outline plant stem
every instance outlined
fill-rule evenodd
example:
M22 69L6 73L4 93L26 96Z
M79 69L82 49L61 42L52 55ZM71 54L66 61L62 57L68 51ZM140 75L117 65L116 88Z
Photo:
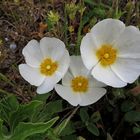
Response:
M73 111L71 114L66 120L63 126L64 127L60 127L62 128L58 131L58 135L61 133L66 126L70 120L72 118L79 108L79 106L77 106Z
M112 138L115 137L115 136L120 128L124 120L124 117L123 117L115 130L112 135Z
M68 24L67 26L68 23L67 18L66 5L64 5L64 31L65 39L66 47L69 48L68 45L69 47L68 43L68 39L67 34Z

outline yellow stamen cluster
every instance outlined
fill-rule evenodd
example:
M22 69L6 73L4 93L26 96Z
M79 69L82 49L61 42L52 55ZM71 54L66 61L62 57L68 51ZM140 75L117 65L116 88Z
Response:
M89 85L88 80L86 77L80 76L76 76L78 77L73 78L71 82L71 86L74 92L86 92L88 89L88 83Z
M47 58L44 60L43 61L40 66L40 71L43 75L50 76L54 74L58 67L58 64L55 60L54 62L51 58Z
M99 60L101 65L105 67L110 65L114 63L116 60L117 54L117 50L116 49L111 46L113 45L105 44L103 45L97 50L96 55Z

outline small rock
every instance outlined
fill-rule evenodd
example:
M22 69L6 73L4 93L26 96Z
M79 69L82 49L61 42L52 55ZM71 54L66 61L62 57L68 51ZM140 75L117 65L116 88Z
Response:
M11 43L10 46L9 46L11 50L15 50L17 47L18 46L14 43Z

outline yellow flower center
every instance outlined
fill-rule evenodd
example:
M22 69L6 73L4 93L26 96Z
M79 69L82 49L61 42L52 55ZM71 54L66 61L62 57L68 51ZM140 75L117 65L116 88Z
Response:
M54 74L58 67L58 64L55 60L54 62L51 58L47 58L44 60L43 61L40 66L40 71L43 75L50 76Z
M86 77L80 76L76 76L78 77L73 78L71 82L71 86L74 92L86 92L88 89L88 79Z
M116 49L111 46L113 45L105 44L103 45L97 50L96 55L99 60L101 65L105 67L110 65L114 63L116 60L117 54L117 50Z

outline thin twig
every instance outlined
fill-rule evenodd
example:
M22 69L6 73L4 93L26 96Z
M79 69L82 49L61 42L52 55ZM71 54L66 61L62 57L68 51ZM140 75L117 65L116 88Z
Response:
M58 131L58 135L61 133L68 123L77 111L79 108L79 106L77 106L73 111L71 114L66 120L63 126L64 127L60 127L62 128Z
M115 130L112 135L112 137L115 137L116 134L120 128L124 120L124 117L123 117Z

